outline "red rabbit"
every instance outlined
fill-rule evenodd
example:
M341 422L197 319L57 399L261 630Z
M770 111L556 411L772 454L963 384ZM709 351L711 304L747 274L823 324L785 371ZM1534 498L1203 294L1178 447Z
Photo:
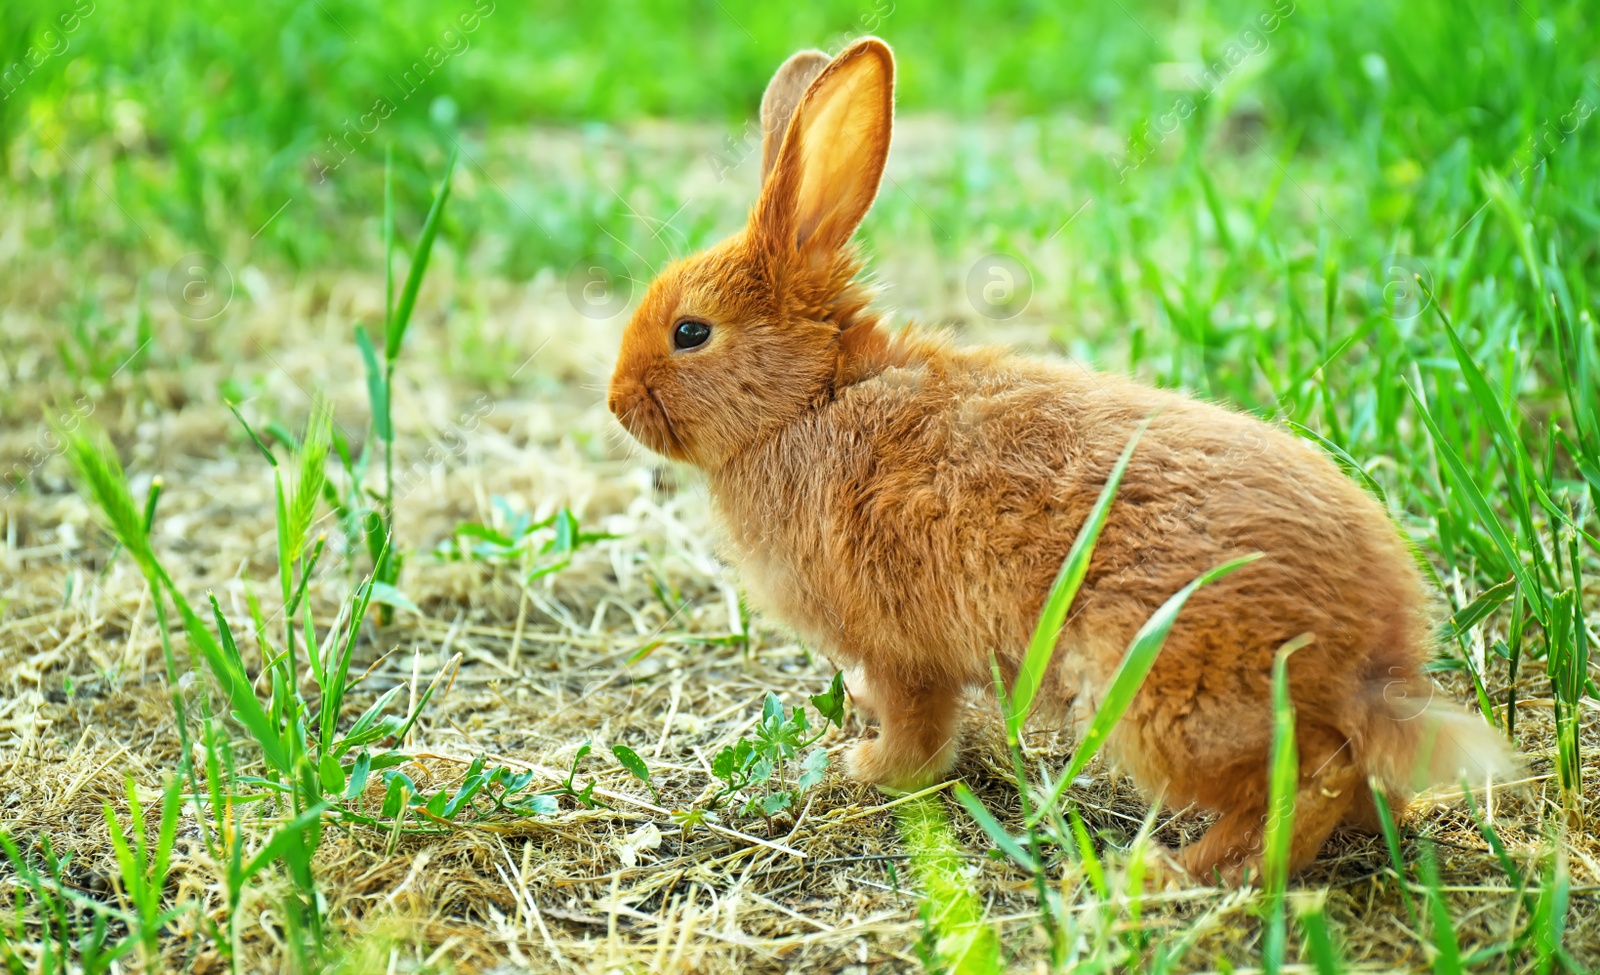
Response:
M1211 831L1183 852L1192 873L1236 880L1259 861L1271 740L1270 671L1275 650L1298 635L1313 636L1288 665L1301 761L1291 866L1305 866L1337 825L1379 826L1367 779L1374 776L1398 809L1420 786L1512 767L1508 750L1487 723L1441 699L1421 669L1430 644L1430 601L1409 551L1384 509L1307 443L1259 419L1111 375L989 348L963 348L913 325L891 332L873 309L852 235L872 204L883 175L893 121L894 57L881 39L861 38L834 58L802 51L780 67L763 100L763 187L743 231L667 269L653 282L627 328L608 397L611 411L644 446L704 471L729 553L753 602L852 672L851 691L880 724L879 736L852 746L847 767L857 780L905 789L937 779L954 764L962 693L989 683L991 653L1013 679L1052 580L1133 429L1151 418L1123 479L1040 696L1081 727L1096 707L1134 632L1170 596L1208 568L1255 551L1266 556L1201 589L1188 601L1147 679L1105 749L1148 795L1221 813Z

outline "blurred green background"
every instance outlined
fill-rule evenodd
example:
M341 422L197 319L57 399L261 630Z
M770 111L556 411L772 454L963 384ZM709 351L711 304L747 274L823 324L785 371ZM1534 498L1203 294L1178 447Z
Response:
M1337 155L1341 180L1369 190L1382 232L1431 235L1480 202L1478 170L1510 171L1539 135L1583 98L1599 101L1600 17L1592 4L1510 0L1154 2L1078 3L976 2L957 7L920 0L827 0L805 5L740 4L734 0L512 4L498 0L191 3L6 0L0 20L0 65L22 66L0 84L0 149L12 184L53 201L57 223L42 233L142 249L169 232L200 248L234 250L290 197L299 202L250 245L296 267L338 259L373 211L385 144L396 149L405 200L424 203L449 143L465 134L559 122L603 146L615 127L647 118L715 122L735 134L755 112L764 82L780 59L801 46L836 47L851 35L876 31L895 45L900 58L900 110L966 119L1073 116L1134 141L1235 49L1250 52L1182 125L1189 151L1237 151ZM606 221L608 201L576 198L570 187L523 172L498 194L462 201L452 212L458 243L487 231L516 238L502 270L522 278L594 246L594 217ZM1599 228L1593 182L1565 195L1558 208L1576 233ZM1118 186L1116 161L1087 146L1056 145L1062 159L1094 154L1090 193ZM1555 141L1553 164L1594 168L1591 133Z

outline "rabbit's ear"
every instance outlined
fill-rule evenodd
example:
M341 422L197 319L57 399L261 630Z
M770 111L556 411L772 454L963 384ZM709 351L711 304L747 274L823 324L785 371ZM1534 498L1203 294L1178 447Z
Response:
M797 104L811 83L831 61L826 53L813 49L798 52L785 61L775 73L768 85L761 103L760 115L763 129L761 179L764 185L774 166L790 120Z
M887 44L870 36L854 42L823 69L801 96L753 215L753 230L781 252L812 248L835 250L847 242L872 204L881 180L892 133L894 61Z

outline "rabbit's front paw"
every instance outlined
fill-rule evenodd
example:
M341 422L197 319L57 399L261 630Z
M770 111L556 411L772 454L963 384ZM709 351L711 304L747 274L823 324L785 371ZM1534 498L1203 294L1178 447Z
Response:
M850 748L846 757L846 768L851 778L860 782L895 791L913 791L931 784L952 765L953 750L946 749L927 757L901 749L897 749L881 737L860 742Z

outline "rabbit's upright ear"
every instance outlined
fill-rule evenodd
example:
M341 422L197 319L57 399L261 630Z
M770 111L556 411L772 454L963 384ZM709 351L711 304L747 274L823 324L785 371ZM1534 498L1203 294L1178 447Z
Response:
M785 61L775 73L767 87L761 103L760 115L763 129L761 179L764 185L772 170L783 142L788 125L796 106L810 84L830 62L828 55L820 50L811 49L798 52Z
M846 244L872 204L881 181L892 132L894 65L892 53L883 41L868 36L851 44L819 73L800 97L752 217L753 231L781 252L813 249L834 250Z

